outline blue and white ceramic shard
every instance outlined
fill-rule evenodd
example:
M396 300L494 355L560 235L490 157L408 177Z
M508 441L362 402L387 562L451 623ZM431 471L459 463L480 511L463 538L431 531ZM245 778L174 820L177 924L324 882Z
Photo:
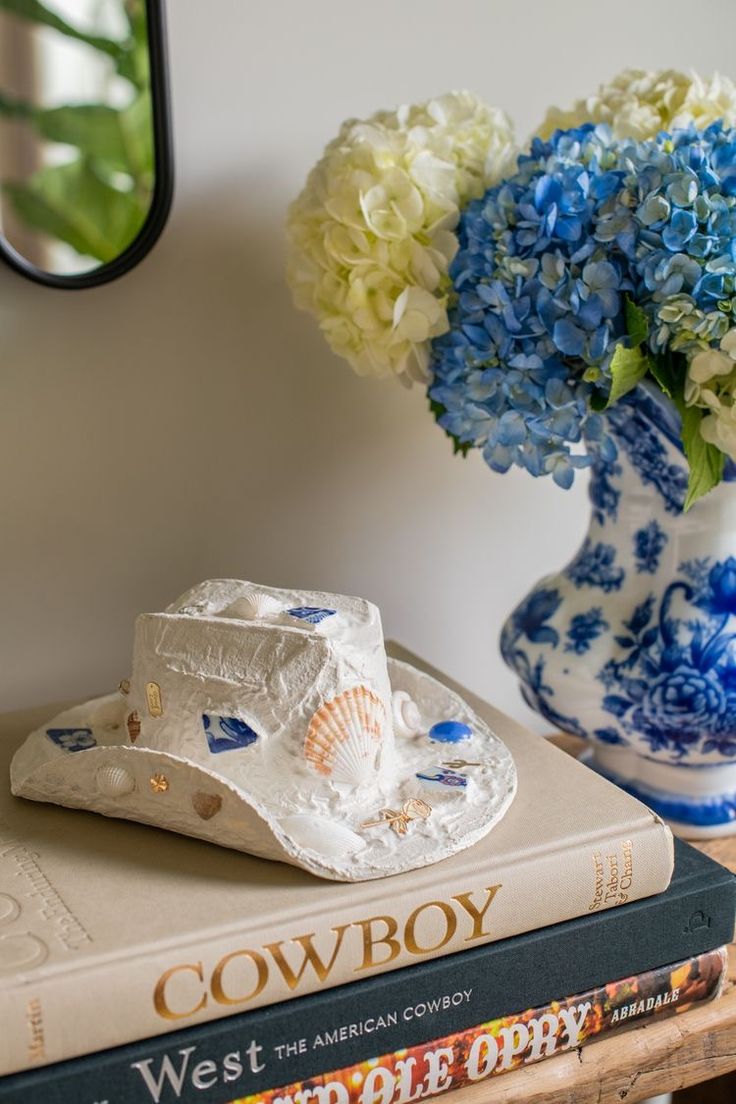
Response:
M619 452L615 462L598 461L593 467L590 488L592 511L587 537L566 568L541 580L509 617L500 636L503 658L519 677L525 700L556 727L589 740L588 763L654 808L682 835L698 838L736 833L736 466L728 464L723 483L683 514L688 469L680 447L678 417L671 403L640 387L610 412L610 427Z

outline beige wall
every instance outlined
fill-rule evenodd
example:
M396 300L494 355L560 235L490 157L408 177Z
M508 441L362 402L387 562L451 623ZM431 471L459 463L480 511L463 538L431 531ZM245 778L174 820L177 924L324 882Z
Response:
M584 530L587 507L582 483L570 494L516 472L501 478L485 469L479 457L453 459L444 437L430 422L423 392L358 379L329 353L311 320L293 310L282 277L282 226L286 204L343 117L467 86L514 114L521 134L528 132L551 101L568 102L627 64L723 70L735 76L736 6L732 0L619 0L615 3L469 0L268 0L169 0L178 190L170 223L150 259L117 283L87 292L63 293L34 286L9 271L0 271L1 383L0 709L104 691L127 673L134 613L160 607L197 579L220 575L361 593L382 605L386 630L518 716L528 716L497 654L496 636L505 612L540 574L570 557Z

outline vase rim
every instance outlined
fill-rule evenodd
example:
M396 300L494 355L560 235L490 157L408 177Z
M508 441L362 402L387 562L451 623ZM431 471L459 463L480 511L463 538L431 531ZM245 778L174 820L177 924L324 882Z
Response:
M639 411L642 415L650 420L655 427L677 450L684 460L685 456L681 435L682 419L674 401L657 387L653 381L645 379L623 398L622 402ZM722 482L736 482L736 463L730 457L726 457Z

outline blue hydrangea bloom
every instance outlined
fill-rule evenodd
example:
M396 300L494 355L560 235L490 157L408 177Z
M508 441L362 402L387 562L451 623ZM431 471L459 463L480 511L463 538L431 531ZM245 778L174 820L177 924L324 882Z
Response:
M534 475L550 475L562 488L571 486L576 469L589 465L598 454L611 462L616 448L606 432L606 418L592 411L594 395L605 401L610 389L610 366L617 344L629 344L624 304L628 297L648 315L650 351L681 350L700 343L716 343L731 325L736 303L736 131L714 124L701 133L692 128L646 141L614 140L608 127L588 125L555 133L549 141L534 139L528 153L519 157L515 173L465 208L458 229L459 250L451 266L450 330L432 343L430 396L439 423L461 448L479 447L490 468L503 473L516 463Z

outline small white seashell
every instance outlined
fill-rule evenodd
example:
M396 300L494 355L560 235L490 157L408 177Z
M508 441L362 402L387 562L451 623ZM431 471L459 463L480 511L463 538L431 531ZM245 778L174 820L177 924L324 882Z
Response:
M382 744L385 726L385 710L381 699L366 686L358 686L345 691L319 708L312 717L304 744L304 756L319 773L334 781L356 785L370 778L375 771L377 754Z
M96 774L97 787L104 794L115 797L129 795L136 787L136 781L132 773L122 767L114 765L106 765L99 768Z
M398 690L392 694L392 711L395 731L397 735L407 737L413 736L422 731L422 718L417 705L406 691Z
M327 857L339 858L359 851L365 848L367 842L350 829L339 823L315 816L303 814L296 814L283 818L279 822L280 826L292 841L301 848L312 850Z
M282 604L276 599L270 595L259 591L251 591L235 601L222 612L221 616L246 620L262 620L277 616L282 610Z

